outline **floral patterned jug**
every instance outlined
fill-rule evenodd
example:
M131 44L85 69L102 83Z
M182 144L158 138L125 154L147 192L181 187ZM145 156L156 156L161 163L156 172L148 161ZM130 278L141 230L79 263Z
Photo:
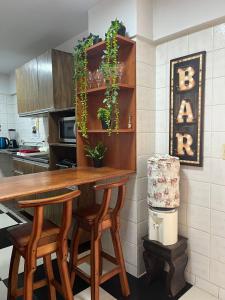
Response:
M147 200L150 207L161 208L174 208L179 207L180 201L179 185L180 177L179 170L180 172L180 163L178 157L173 157L169 155L155 155L148 160L148 196Z

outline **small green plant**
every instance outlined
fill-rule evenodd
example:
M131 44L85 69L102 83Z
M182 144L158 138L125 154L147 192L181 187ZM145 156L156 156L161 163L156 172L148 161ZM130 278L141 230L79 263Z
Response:
M88 157L92 159L93 161L94 167L100 167L102 166L102 162L105 154L107 150L107 148L102 142L98 142L96 146L93 147L89 145L86 145L84 149L85 149L86 155Z
M111 121L110 123L111 119L111 115L109 110L105 108L100 107L97 112L97 117L102 123L102 128L105 129L109 128Z

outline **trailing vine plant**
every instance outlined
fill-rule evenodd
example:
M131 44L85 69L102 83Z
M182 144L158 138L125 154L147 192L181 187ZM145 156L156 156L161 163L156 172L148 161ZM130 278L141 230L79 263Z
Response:
M88 137L87 132L87 120L88 112L87 89L87 69L88 65L87 54L87 49L93 45L94 40L94 36L90 35L89 37L79 41L77 46L74 49L74 77L73 75L74 83L74 90L75 106L77 113L76 112L77 118L76 123L78 127L81 131L82 136L86 138ZM79 87L79 92L78 90Z
M104 50L104 54L102 58L101 69L103 73L105 81L106 87L105 97L103 101L108 111L106 123L107 123L109 136L114 128L118 134L119 126L119 107L118 98L119 94L118 75L118 51L119 47L117 39L117 35L121 25L121 23L117 19L111 22L111 25L106 33L105 39L106 45L106 50Z

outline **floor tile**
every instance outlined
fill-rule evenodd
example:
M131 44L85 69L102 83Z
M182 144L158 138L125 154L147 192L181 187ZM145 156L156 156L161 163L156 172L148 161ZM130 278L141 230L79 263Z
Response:
M1 280L0 282L0 299L2 300L6 300L7 298L7 288L3 282Z
M91 291L90 288L87 289L81 292L74 297L74 299L79 300L91 300L91 293L90 295ZM100 296L99 298L103 300L116 300L116 298L115 298L104 290L105 289L100 288Z
M178 299L181 300L215 300L219 298L214 297L200 289L196 287L192 287L185 295Z
M6 214L1 214L0 219L0 229L3 228L4 228L16 225L19 223L17 222L9 216Z
M0 278L3 280L7 278L8 278L9 268L10 264L10 260L12 251L12 246L2 249L0 249ZM24 268L24 263L23 258L21 258L19 270L19 273L23 272Z

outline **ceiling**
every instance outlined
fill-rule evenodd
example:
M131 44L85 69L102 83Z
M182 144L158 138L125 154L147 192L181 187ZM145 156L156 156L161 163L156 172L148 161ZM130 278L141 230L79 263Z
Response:
M57 46L76 35L88 29L88 9L95 4L99 0L0 0L0 73L8 74L18 67L46 50Z

